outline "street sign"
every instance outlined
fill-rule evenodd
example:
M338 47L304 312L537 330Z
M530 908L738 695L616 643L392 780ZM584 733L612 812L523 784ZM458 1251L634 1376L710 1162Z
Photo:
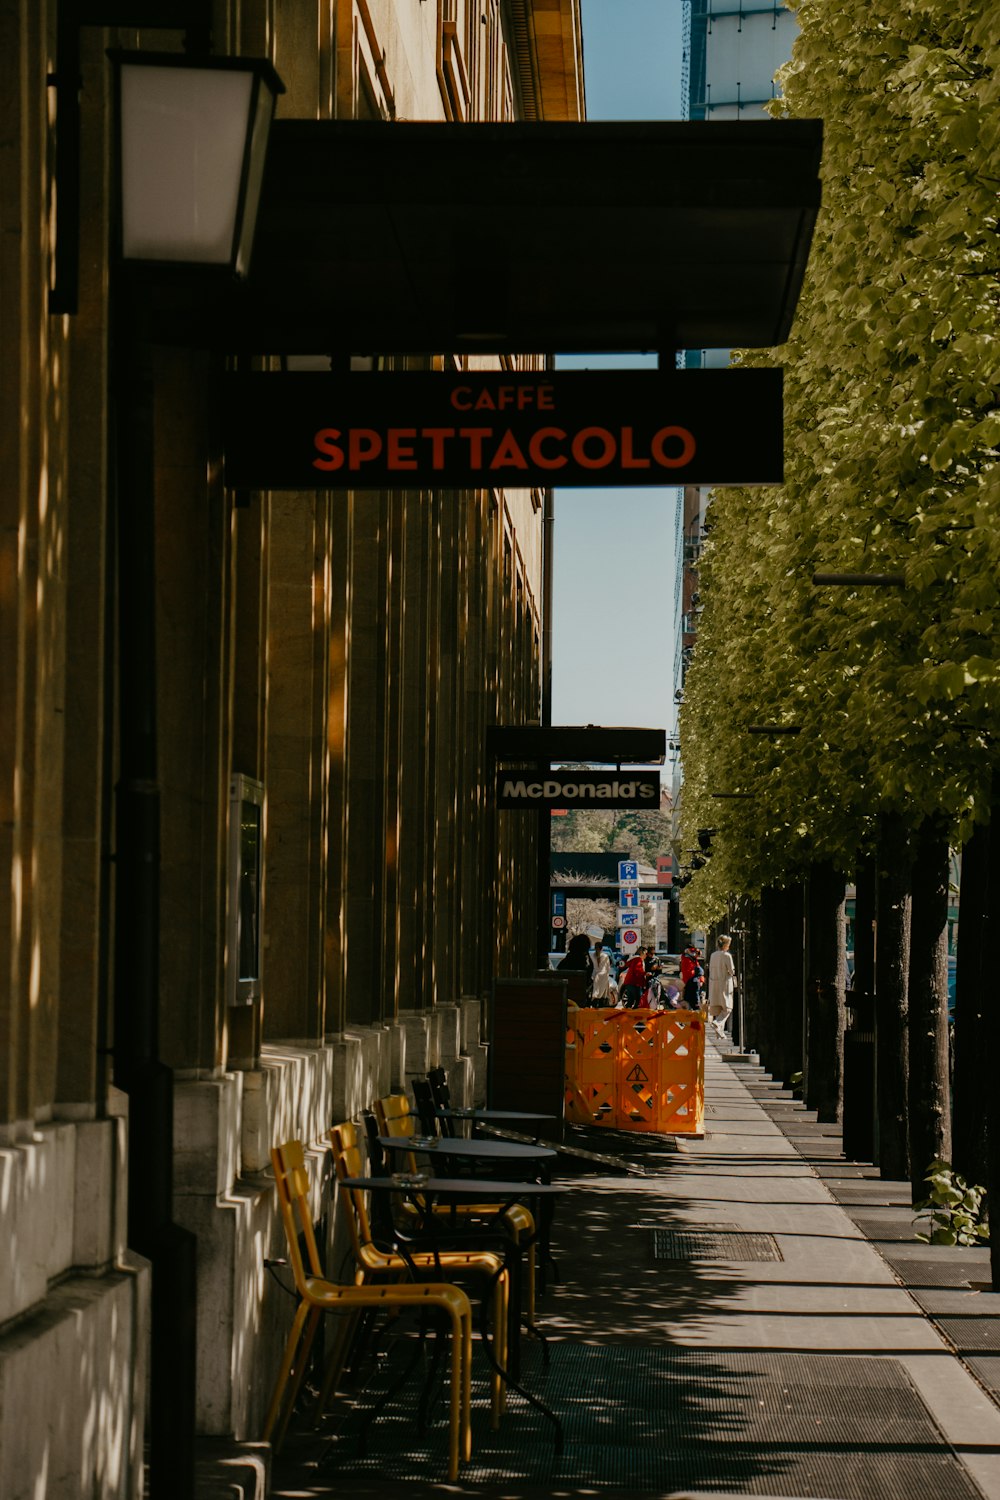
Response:
M553 915L551 921L552 928L556 930L562 929L566 924L566 920L564 916L558 915Z
M552 909L553 913L564 916L566 908L566 894L562 891L554 891L552 894Z
M660 785L658 773L603 773L557 770L547 774L504 771L498 772L496 806L506 809L529 809L571 806L587 808L642 808L653 810L659 807Z
M634 884L638 879L638 865L636 861L619 861L618 866L618 878L620 884Z
M641 913L638 911L620 908L618 910L618 926L622 928L629 927L637 927L641 925Z
M621 886L619 892L618 905L623 908L638 909L639 905L639 891L637 887Z
M640 936L638 928L622 929L619 935L620 944L624 950L638 945Z
M358 372L343 376L308 372L230 373L222 382L222 418L226 484L239 488L260 489L522 487L693 484L774 484L783 479L782 371L776 367L690 371Z

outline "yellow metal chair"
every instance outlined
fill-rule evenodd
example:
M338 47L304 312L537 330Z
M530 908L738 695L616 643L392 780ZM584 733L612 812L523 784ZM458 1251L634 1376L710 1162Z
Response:
M526 1269L527 1316L529 1324L534 1324L536 1297L536 1265L535 1222L530 1210L524 1205L515 1203L508 1206L503 1213L503 1221L507 1229L520 1242L529 1240ZM395 1094L375 1100L375 1112L381 1136L403 1138L422 1134L422 1128L406 1094ZM483 1218L495 1218L503 1205L485 1202L459 1206L457 1214ZM407 1158L407 1170L416 1171L416 1161L411 1152ZM452 1213L451 1208L444 1208L443 1212Z
M405 1254L381 1248L375 1243L363 1190L340 1186L338 1195L344 1205L355 1257L357 1284L363 1285L377 1279L399 1280L412 1272L435 1272L445 1276L466 1274L488 1276L494 1284L493 1305L494 1347L496 1363L505 1368L507 1347L506 1339L510 1281L502 1255L488 1249L407 1249ZM356 1126L349 1121L331 1127L329 1132L338 1181L364 1176ZM493 1427L497 1429L504 1404L504 1386L499 1372L494 1370L491 1381ZM324 1391L319 1405L322 1410L328 1392Z
M280 1448L299 1392L320 1318L327 1313L350 1313L368 1309L393 1308L439 1309L447 1320L450 1332L449 1480L457 1480L460 1460L471 1455L470 1395L471 1389L471 1306L465 1292L450 1283L409 1283L397 1285L336 1285L322 1276L308 1198L309 1185L302 1142L294 1139L273 1149L271 1155L288 1252L300 1301L286 1345L264 1427L264 1440L274 1439L275 1452ZM299 1244L300 1233L304 1241L308 1266L304 1263Z

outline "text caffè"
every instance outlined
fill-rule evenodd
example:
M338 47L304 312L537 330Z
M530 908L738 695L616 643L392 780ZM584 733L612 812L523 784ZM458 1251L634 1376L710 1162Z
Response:
M244 489L479 487L502 484L509 487L777 483L782 480L782 375L780 369L697 371L551 371L543 374L403 372L358 372L338 377L304 372L231 375L224 383L226 483Z

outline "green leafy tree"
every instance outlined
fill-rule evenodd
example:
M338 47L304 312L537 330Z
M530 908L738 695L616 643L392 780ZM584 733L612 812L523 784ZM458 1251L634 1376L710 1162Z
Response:
M693 876L683 898L688 919L704 924L722 913L728 893L797 878L813 860L831 860L848 869L885 808L900 810L915 827L927 809L944 814L958 838L983 814L990 755L985 730L1000 703L1000 639L997 632L1000 487L997 191L1000 181L1000 13L984 0L959 8L940 0L799 0L800 35L774 113L824 119L823 204L793 335L781 350L744 352L741 364L783 364L786 383L786 482L778 491L728 490L715 495L699 583L704 610L682 711L684 843L699 825L719 827L713 859ZM906 590L813 589L812 570L904 572ZM772 741L745 734L749 722L800 723L802 734ZM715 801L716 790L751 792L747 800Z
M583 852L602 853L619 851L631 858L655 865L657 856L669 852L671 847L671 813L666 810L591 809L575 808L551 819L551 846L554 852Z
M785 370L786 478L778 491L727 490L714 498L700 581L704 610L680 722L685 761L683 839L706 822L718 828L712 860L694 873L682 897L687 920L705 924L722 914L729 892L754 895L765 885L792 886L808 872L852 870L887 827L923 846L930 827L940 843L961 842L987 814L994 755L990 732L999 705L1000 377L998 190L1000 186L1000 11L991 0L797 0L801 30L774 114L824 120L823 202L793 333L781 350L744 352L740 364L781 364ZM948 1156L946 1051L937 1045L922 1058L912 1042L946 1024L943 971L915 975L911 964L911 1047L910 1133L925 1157ZM812 571L902 573L906 589L813 588ZM897 975L883 975L878 1003L893 993L900 1026L879 1023L880 1040L903 1036L905 943L899 943ZM747 725L761 721L802 726L788 738L748 736ZM751 794L719 803L717 789ZM939 944L921 945L928 965Z

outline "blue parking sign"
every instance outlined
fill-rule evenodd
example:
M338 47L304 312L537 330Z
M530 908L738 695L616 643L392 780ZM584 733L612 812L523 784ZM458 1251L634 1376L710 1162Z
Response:
M638 866L636 861L620 861L618 864L618 878L620 884L635 883L638 879Z

